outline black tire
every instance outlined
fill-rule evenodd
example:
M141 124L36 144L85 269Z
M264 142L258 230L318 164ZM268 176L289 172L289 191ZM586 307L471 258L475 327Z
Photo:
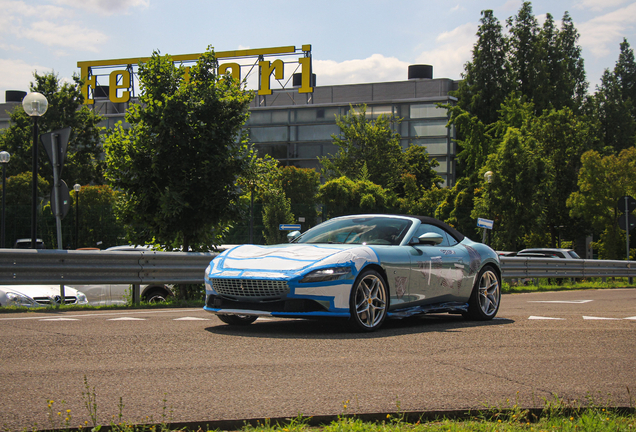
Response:
M229 325L240 326L245 326L250 324L256 321L258 317L257 316L239 315L217 315L218 318L223 322Z
M482 321L493 319L496 315L500 306L501 296L501 279L498 273L493 266L487 265L478 273L469 301L469 305L468 312L464 315L467 319Z
M350 317L349 322L351 327L357 331L364 331L369 332L377 330L383 323L386 318L389 307L389 292L387 284L381 274L374 270L366 270L359 275L352 288L350 296Z
M165 290L159 289L154 289L143 295L143 301L150 303L158 303L165 302L168 297L170 297L170 293L166 292Z

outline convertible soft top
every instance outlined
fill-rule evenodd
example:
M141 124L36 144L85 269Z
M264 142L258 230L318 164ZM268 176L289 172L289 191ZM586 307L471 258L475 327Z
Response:
M460 243L465 237L464 235L449 225L441 221L434 218L425 216L409 215L395 215L398 216L409 217L419 219L421 223L429 224L432 225L437 226L447 231Z

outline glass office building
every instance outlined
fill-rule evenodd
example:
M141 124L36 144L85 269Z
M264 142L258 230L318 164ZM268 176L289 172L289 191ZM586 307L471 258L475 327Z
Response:
M258 97L252 102L250 119L247 124L251 140L261 154L268 154L285 164L299 167L319 169L318 158L336 153L339 148L332 143L332 136L341 132L336 124L336 116L347 114L351 107L366 104L368 118L376 118L381 115L392 115L403 120L393 126L400 135L403 148L410 143L426 147L431 157L435 158L440 164L436 169L447 185L453 186L455 178L455 158L454 127L447 128L448 116L446 109L438 107L439 104L453 104L456 100L448 94L457 87L457 82L449 79L413 79L409 81L315 87L313 94L299 94L293 90L278 90L271 95Z

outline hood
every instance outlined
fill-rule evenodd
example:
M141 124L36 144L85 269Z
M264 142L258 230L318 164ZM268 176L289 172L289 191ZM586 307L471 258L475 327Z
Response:
M40 297L52 298L60 294L60 285L5 285L0 287L4 292L13 292L24 295L31 298ZM69 286L65 286L65 295L73 296L77 296L77 291Z
M380 263L377 255L370 247L359 245L290 244L273 246L241 245L224 252L212 261L209 276L226 277L248 277L287 278L320 268L342 266L352 266L358 270L366 263L371 262Z

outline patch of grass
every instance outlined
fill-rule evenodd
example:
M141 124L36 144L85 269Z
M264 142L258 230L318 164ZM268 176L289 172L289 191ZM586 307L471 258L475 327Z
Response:
M539 278L530 280L523 284L504 279L502 283L502 293L506 294L513 293L525 293L536 292L559 291L597 289L630 288L636 287L634 283L630 284L628 278L607 278L604 282L602 278L589 278L576 280L569 278L562 278L558 279L552 278Z

